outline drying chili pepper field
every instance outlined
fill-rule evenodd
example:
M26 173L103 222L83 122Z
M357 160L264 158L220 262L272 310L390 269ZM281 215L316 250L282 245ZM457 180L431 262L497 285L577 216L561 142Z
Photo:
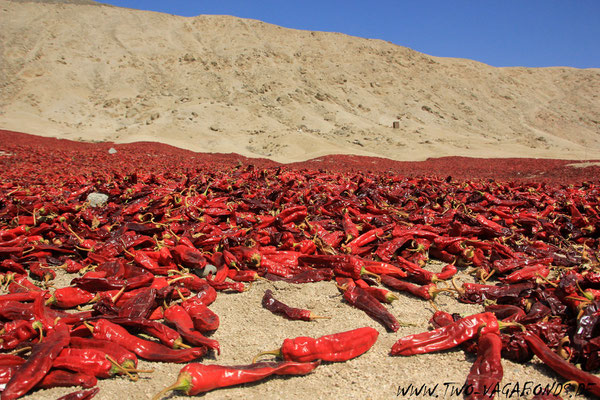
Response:
M201 396L207 399L400 398L539 399L600 398L600 170L598 163L561 160L487 160L449 158L410 163L355 156L331 156L296 164L281 165L271 161L224 154L198 154L158 144L79 143L0 131L0 399L171 399Z

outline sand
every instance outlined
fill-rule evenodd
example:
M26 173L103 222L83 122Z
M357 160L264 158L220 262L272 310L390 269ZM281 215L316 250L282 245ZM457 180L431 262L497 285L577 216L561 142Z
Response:
M335 399L389 399L393 398L458 399L463 398L451 390L459 390L475 358L459 349L438 353L407 357L392 357L388 355L392 345L402 336L429 330L428 321L435 309L425 301L403 294L388 308L404 326L397 333L390 333L364 313L346 304L332 281L298 285L279 282L261 281L252 285L251 290L238 294L220 294L210 308L219 315L221 326L211 337L220 341L222 353L218 356L206 357L205 363L227 365L243 365L249 363L258 352L277 349L285 338L301 336L317 337L370 325L381 333L376 343L366 354L347 362L322 364L308 376L285 378L275 378L259 383L217 390L203 395L204 399L303 399L308 398ZM131 399L148 399L175 381L182 365L139 361L139 369L155 369L153 374L142 374L139 381L132 382L122 377L99 381L100 392L95 398L102 400L112 400L119 397ZM517 364L503 359L504 377L500 388L506 392L497 399L516 399L525 397L510 393L518 384L522 388L527 381L530 387L552 385L564 381L535 359L525 364ZM311 309L315 314L331 318L311 322L289 321L262 308L261 299L266 289L272 289L275 297L293 306ZM483 311L483 306L463 304L444 294L439 294L435 304L441 309L466 315ZM57 388L38 391L23 399L55 399L76 389ZM400 388L409 388L411 384L417 388L423 385L432 388L438 385L432 396L399 395ZM57 285L67 285L70 278L64 275L56 280ZM473 281L470 276L460 273L460 281ZM441 265L430 265L431 270L439 271ZM188 397L175 394L168 398L176 399ZM265 355L264 360L274 360Z
M0 1L0 128L73 140L118 142L155 141L195 151L233 153L285 162L300 161L331 154L354 154L415 161L439 156L532 157L584 160L600 159L600 69L546 68L496 68L470 60L433 57L385 41L362 39L334 33L300 31L228 16L201 16L190 18L105 6L89 1ZM391 334L362 312L345 304L332 282L297 285L261 281L243 294L220 294L212 308L221 318L221 328L212 336L221 342L222 355L204 360L209 363L247 364L258 351L276 348L284 338L306 335L315 337L369 325L381 331L379 339L371 351L349 362L324 364L307 376L287 379L275 378L263 383L216 391L203 396L207 399L319 399L462 398L449 393L463 382L474 358L459 350L407 358L388 356L392 344L404 335L426 330L433 309L429 303L402 294L389 310L407 326ZM139 366L156 370L134 383L121 378L100 381L98 399L147 399L174 380L181 365L143 362ZM562 381L536 361L521 365L505 361L503 387L509 390L528 381L543 385ZM265 290L272 289L278 298L293 306L308 308L331 319L314 322L290 322L263 309L259 303ZM461 304L446 295L439 295L438 308L466 315L482 311L482 307ZM438 385L437 397L402 395L397 391L410 385ZM54 399L73 390L57 389L35 392L26 399ZM527 397L508 392L499 399ZM473 279L462 273L463 282ZM66 277L56 285L69 283Z

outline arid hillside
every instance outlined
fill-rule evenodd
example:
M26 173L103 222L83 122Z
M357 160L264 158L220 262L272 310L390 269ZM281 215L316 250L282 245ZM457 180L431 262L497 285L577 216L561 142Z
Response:
M196 151L236 153L252 157L265 157L282 162L299 161L337 152L386 157L397 160L414 160L450 155L488 157L540 157L570 159L600 159L600 69L546 68L496 68L469 60L432 57L388 42L351 37L343 34L291 30L257 21L225 16L200 16L191 18L105 6L89 1L0 1L0 128L71 139L128 142L146 140L163 142ZM392 129L393 121L399 121L399 128Z

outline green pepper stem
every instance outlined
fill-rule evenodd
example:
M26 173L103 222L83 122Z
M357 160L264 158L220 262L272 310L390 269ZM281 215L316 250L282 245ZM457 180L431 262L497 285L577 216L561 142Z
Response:
M152 398L152 400L158 400L164 396L167 392L172 391L182 391L187 394L191 388L192 380L191 376L186 373L181 373L178 378L176 382L172 385L164 389Z

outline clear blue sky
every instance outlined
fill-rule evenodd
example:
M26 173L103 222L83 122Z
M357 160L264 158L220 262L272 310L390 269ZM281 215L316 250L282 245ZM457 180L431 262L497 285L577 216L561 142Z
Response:
M581 68L600 68L600 0L372 0L240 0L98 0L102 2L123 7L156 11L185 16L205 14L229 15L255 19L289 28L308 30L339 32L355 36L386 40L433 56L468 58L496 66L525 66L529 67L566 66Z

